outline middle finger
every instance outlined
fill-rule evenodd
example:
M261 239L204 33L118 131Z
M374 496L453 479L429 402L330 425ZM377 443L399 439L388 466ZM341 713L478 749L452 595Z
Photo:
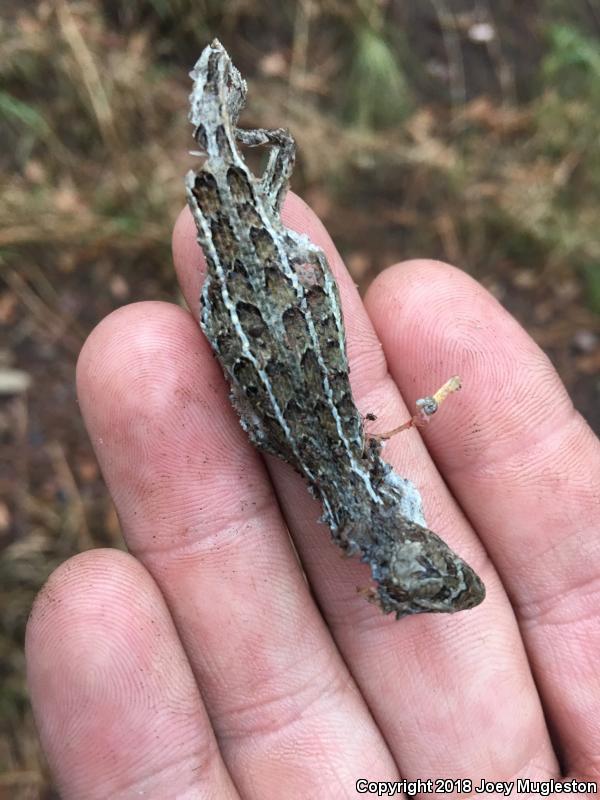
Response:
M404 474L408 474L423 490L428 515L476 568L484 564L488 596L480 608L453 616L423 615L398 623L367 604L355 589L370 582L366 566L341 558L339 551L328 543L326 529L314 522L319 514L318 505L308 499L305 485L288 466L269 458L267 463L298 552L329 626L405 777L437 776L450 777L511 776L534 762L544 776L556 766L541 707L513 612L495 571L485 560L483 549L434 466L417 434L390 442L385 456ZM409 416L387 371L381 348L355 289L325 231L303 203L291 196L286 203L284 215L289 226L308 235L326 251L341 291L354 395L363 411L381 412L377 428L387 430ZM174 238L176 267L190 307L197 308L200 283L200 257L190 216L182 214Z

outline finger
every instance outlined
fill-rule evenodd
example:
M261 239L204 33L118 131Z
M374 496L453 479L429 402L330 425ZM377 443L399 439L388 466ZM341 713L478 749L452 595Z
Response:
M396 622L383 616L355 592L370 581L366 566L345 559L328 543L325 528L316 524L318 505L309 500L302 481L278 461L267 459L271 476L303 564L324 615L347 662L406 777L514 774L533 761L542 774L556 766L540 705L515 620L503 590L476 537L427 454L416 432L391 440L385 451L386 459L421 488L429 521L483 575L489 592L483 607L454 617L420 617ZM388 374L384 354L355 288L327 234L305 204L291 196L284 209L284 221L324 248L340 287L347 338L353 393L361 412L376 411L378 430L388 430L410 416ZM202 280L202 260L189 214L181 214L174 235L175 264L189 305L194 309ZM521 709L518 720L514 713L514 707Z
M446 418L452 422L430 425L424 432L431 453L482 538L513 601L548 719L559 738L566 767L599 775L600 723L597 711L600 698L600 677L597 666L600 655L600 540L597 534L600 511L600 447L596 437L575 410L553 367L535 343L489 293L467 275L448 266L430 262L408 262L389 271L374 283L368 298L368 308L389 359L390 369L400 388L412 399L423 387L422 377L415 388L410 379L429 366L427 380L435 385L448 370L461 373L465 387Z
M122 309L104 320L88 339L78 364L78 385L82 409L130 548L155 578L167 600L206 703L225 761L241 793L248 798L279 797L285 781L286 797L343 796L353 784L356 771L388 777L395 767L380 735L333 644L310 595L284 526L260 457L249 444L230 405L222 373L198 327L189 314L168 304L144 303Z
M38 596L28 623L26 642L28 682L40 738L62 798L115 798L139 796L154 798L194 796L200 798L237 798L237 793L226 770L184 652L160 592L146 571L131 557L116 551L95 550L72 558L55 571Z

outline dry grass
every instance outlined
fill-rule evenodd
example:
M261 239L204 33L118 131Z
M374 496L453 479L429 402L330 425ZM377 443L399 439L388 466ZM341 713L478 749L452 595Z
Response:
M458 3L412 4L366 0L301 0L288 4L242 0L156 0L123 4L97 0L17 3L0 23L0 189L4 201L0 238L0 324L8 337L0 352L0 428L7 467L0 467L0 590L1 594L0 795L16 798L50 797L27 700L22 649L23 629L33 597L53 567L80 549L100 545L121 546L119 529L78 416L72 383L76 355L90 328L116 305L136 299L177 296L169 255L171 225L183 202L182 177L189 165L190 132L185 119L189 69L204 43L218 33L250 81L248 124L288 125L297 137L300 155L294 185L322 214L363 286L388 261L424 254L453 261L477 275L517 312L554 356L575 397L583 380L582 404L593 403L593 376L600 366L594 339L600 307L600 240L596 233L600 209L600 49L593 4L549 2L541 15L524 15L517 26L506 3L479 3L477 13L465 14ZM2 393L2 374L8 367L22 369L33 383L30 393ZM588 344L573 356L572 338L584 331Z

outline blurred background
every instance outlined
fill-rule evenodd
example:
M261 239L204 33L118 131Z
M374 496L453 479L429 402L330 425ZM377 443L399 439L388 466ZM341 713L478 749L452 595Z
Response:
M0 798L55 798L37 743L24 680L23 631L34 595L52 569L70 555L93 546L122 546L119 527L79 415L74 388L75 359L87 334L102 317L121 304L144 299L179 300L170 257L171 227L184 202L183 177L190 165L191 129L187 121L188 72L203 47L217 34L250 84L249 105L241 124L252 127L290 127L300 150L292 185L323 219L361 290L388 264L421 255L448 260L473 274L515 315L553 360L580 412L600 431L600 0L289 0L135 0L125 3L98 0L30 2L0 4L0 177L2 196L0 240Z

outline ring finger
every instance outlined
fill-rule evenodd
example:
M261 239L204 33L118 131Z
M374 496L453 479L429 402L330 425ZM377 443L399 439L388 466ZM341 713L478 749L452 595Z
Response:
M78 385L82 409L131 551L143 562L163 592L195 674L228 768L244 797L279 797L284 784L287 797L348 796L358 773L392 778L396 767L317 610L301 572L260 458L249 444L229 404L223 375L196 323L182 309L162 303L143 303L121 309L103 321L87 340L78 365Z

